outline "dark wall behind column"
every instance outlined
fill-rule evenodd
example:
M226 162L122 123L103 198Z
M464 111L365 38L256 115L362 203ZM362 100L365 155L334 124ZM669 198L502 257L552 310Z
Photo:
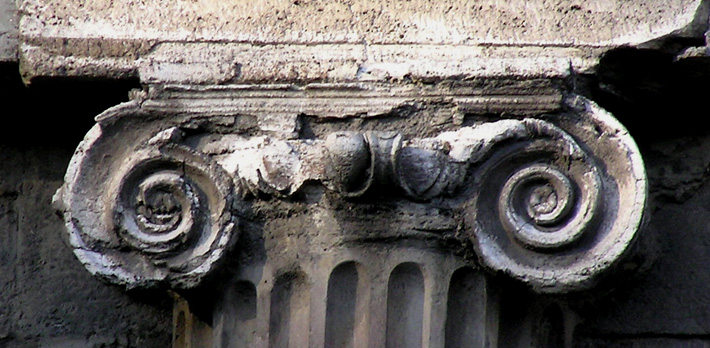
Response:
M63 222L55 213L51 205L52 196L62 182L64 173L74 150L93 123L93 117L106 108L126 100L128 89L138 87L134 81L39 81L28 88L21 84L16 64L1 64L0 69L0 98L3 102L0 120L0 347L78 347L170 347L171 301L164 293L127 293L119 288L105 284L92 277L73 255L66 242Z

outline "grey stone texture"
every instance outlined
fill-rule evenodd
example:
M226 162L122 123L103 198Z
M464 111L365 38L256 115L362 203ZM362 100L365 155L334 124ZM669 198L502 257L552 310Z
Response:
M16 0L2 0L0 3L0 62L16 62L18 57L18 35L19 17L16 4Z
M67 249L60 225L50 203L53 192L61 183L64 169L71 154L70 148L34 147L16 147L0 144L0 158L5 164L0 171L0 234L2 247L0 269L0 347L117 347L168 346L170 313L165 307L170 302L153 295L157 303L129 296L119 289L107 286L87 275Z
M674 139L655 142L648 147L651 188L651 193L655 200L651 222L645 232L648 238L653 238L659 255L648 273L636 281L631 288L618 291L609 299L599 302L595 314L587 319L589 329L597 333L613 334L622 332L628 335L684 336L688 339L706 335L710 327L707 314L710 304L705 295L708 289L708 274L701 270L708 261L707 250L708 245L706 216L708 207L707 169L710 164L708 136L687 136Z
M170 347L171 300L164 294L146 293L128 294L120 289L108 286L89 275L70 252L61 219L57 217L51 202L53 194L61 184L75 144L90 125L96 109L102 109L125 98L125 89L116 97L116 85L87 84L72 82L65 84L39 84L29 88L22 85L16 64L0 65L0 93L6 106L3 116L17 119L12 125L6 120L0 130L0 207L0 348L70 347L87 348L110 347ZM72 101L74 94L93 95L92 101L78 106ZM70 125L63 125L54 118L63 115L77 117ZM35 139L30 140L22 134L32 128ZM91 91L97 89L112 96L101 95Z

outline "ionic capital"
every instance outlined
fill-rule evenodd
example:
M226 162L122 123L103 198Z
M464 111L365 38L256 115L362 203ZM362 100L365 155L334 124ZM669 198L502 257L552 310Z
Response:
M514 96L481 106L468 95L417 97L412 93L394 97L365 91L345 93L342 88L324 89L310 96L297 92L228 88L186 90L158 91L104 112L77 150L66 175L66 181L55 198L64 216L75 255L97 276L129 287L167 285L178 288L193 287L212 271L241 234L241 220L256 200L279 200L287 204L311 205L319 210L337 209L336 200L374 208L346 214L356 222L375 218L394 219L397 209L409 210L414 221L432 219L431 227L402 224L391 233L401 239L456 240L472 247L481 264L492 271L505 273L528 284L538 291L557 293L586 288L622 257L640 229L646 198L646 179L642 158L627 131L610 115L584 97L569 96L543 111L516 106ZM423 135L389 129L385 125L405 105L437 103L452 116L449 128ZM315 136L305 136L298 119L305 115L331 127ZM327 191L316 200L304 201L299 193L316 184ZM525 111L482 118L480 108ZM342 121L371 115L372 128ZM347 231L347 227L331 227L340 233L356 236L363 231ZM539 99L549 104L550 97Z

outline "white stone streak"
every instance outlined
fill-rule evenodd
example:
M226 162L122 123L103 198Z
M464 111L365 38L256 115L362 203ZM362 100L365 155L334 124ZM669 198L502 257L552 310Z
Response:
M487 123L474 127L466 127L454 132L446 132L441 134L436 137L437 140L446 142L450 147L449 155L454 161L463 163L470 162L477 162L481 157L487 153L490 147L504 139L524 137L528 133L522 122L515 120L504 120L500 121Z

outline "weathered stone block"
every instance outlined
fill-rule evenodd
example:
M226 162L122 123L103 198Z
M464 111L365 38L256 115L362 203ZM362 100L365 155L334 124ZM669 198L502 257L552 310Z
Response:
M23 18L20 30L23 71L27 79L37 76L98 76L119 77L136 76L148 83L195 83L212 84L292 81L309 82L324 81L335 82L440 79L450 77L541 76L566 76L572 71L592 72L601 55L608 50L625 45L653 46L663 37L699 37L707 28L708 5L700 0L666 1L659 7L657 2L645 0L624 1L606 0L592 3L543 0L483 1L372 1L350 0L334 2L314 1L274 1L223 3L207 0L194 2L152 1L146 2L101 0L90 4L68 3L61 0L27 0L22 3Z

